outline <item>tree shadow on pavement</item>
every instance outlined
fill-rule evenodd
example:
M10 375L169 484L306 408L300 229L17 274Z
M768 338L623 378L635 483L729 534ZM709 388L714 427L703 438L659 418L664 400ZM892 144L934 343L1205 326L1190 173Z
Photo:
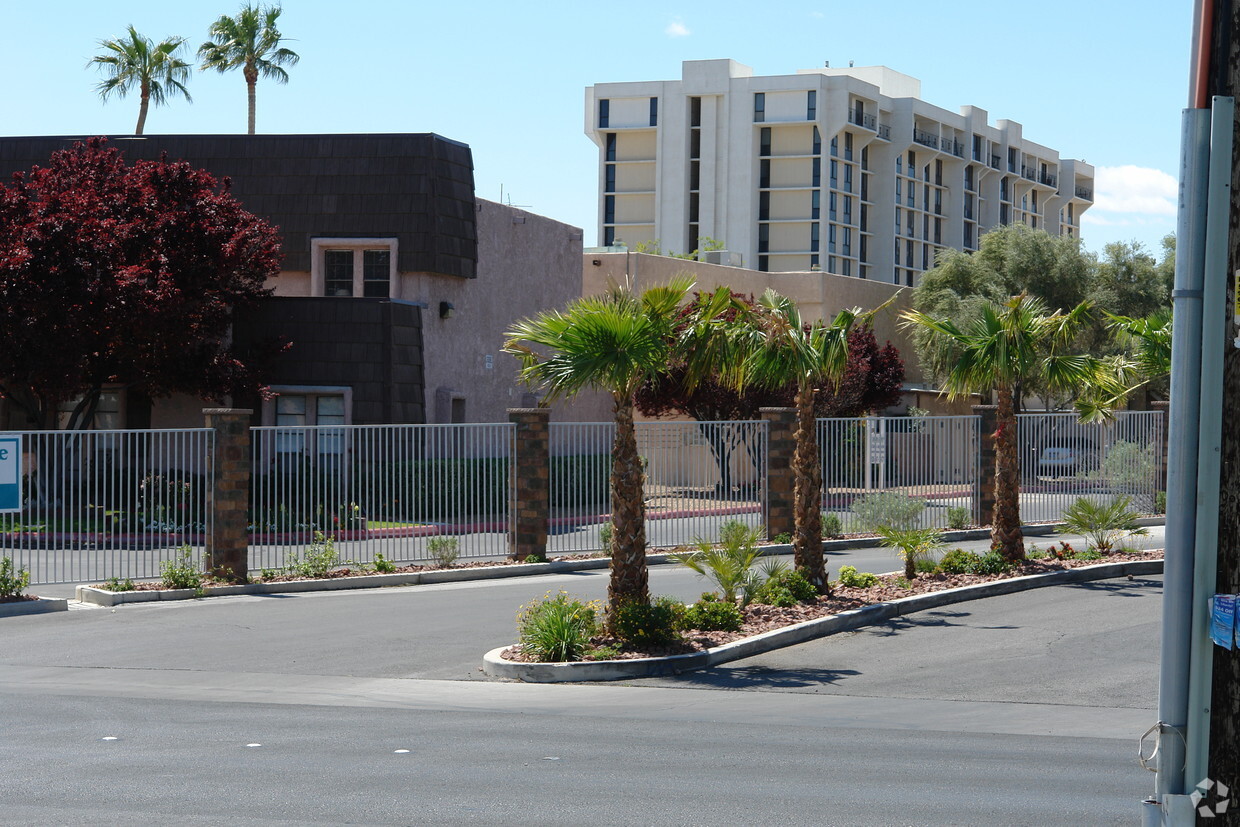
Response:
M711 668L679 675L672 679L676 682L697 688L734 689L790 689L834 685L842 679L862 674L856 670L848 669L837 670L825 669L782 669L762 666L726 667Z
M1013 625L982 625L958 621L972 617L972 612L958 610L949 611L924 611L891 619L881 624L856 629L856 634L866 634L882 637L892 636L901 632L919 628L942 628L956 626L967 626L978 629L999 630L1010 630L1019 628Z
M1126 597L1150 597L1152 593L1160 591L1162 587L1162 580L1146 578L1135 578L1131 580L1123 580L1095 581L1076 584L1078 588L1099 592L1105 592L1111 595Z

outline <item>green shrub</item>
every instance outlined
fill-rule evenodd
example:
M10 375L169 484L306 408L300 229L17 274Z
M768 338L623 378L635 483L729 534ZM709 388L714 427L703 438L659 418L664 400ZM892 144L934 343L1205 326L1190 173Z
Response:
M845 565L840 567L838 584L843 587L862 588L867 588L879 584L879 579L875 574L864 572L858 572L856 568L849 565Z
M597 646L583 655L586 660L595 661L609 660L618 658L621 653L620 647L616 645L608 645L604 646Z
M599 529L599 540L601 548L605 553L609 555L611 551L614 529L613 525L610 521L601 525Z
M123 592L132 591L136 588L131 578L126 578L122 579L113 575L100 587L113 592Z
M939 569L946 574L967 574L973 572L981 558L977 553L957 548L946 553L938 562Z
M954 530L958 530L963 529L971 523L971 514L969 508L962 506L952 506L947 509L946 516L948 527Z
M1132 508L1132 500L1126 496L1121 496L1104 505L1082 496L1063 511L1063 520L1069 530L1084 536L1089 546L1103 553L1111 551L1116 544L1132 536L1144 535L1149 532L1137 523L1137 511Z
M1112 490L1133 493L1137 499L1135 503L1131 503L1138 511L1147 512L1154 510L1156 494L1149 491L1152 482L1156 479L1160 459L1161 445L1154 441L1143 444L1131 441L1119 440L1110 446L1103 457L1100 468L1094 475L1106 481Z
M784 567L771 573L755 593L754 601L775 606L790 606L800 603L814 602L818 596L818 591L802 572L791 570Z
M200 589L202 586L203 574L194 560L192 550L187 546L182 546L176 559L161 562L161 576L163 587L170 589Z
M580 660L597 628L598 620L598 605L596 601L585 602L572 598L562 590L554 597L548 594L521 607L517 616L517 626L521 651L540 662L563 662Z
M396 564L389 560L381 552L377 552L374 556L373 565L374 570L379 573L391 573L395 572L397 568Z
M1159 514L1165 514L1167 506L1167 492L1163 490L1155 492L1154 505L1154 513Z
M286 571L290 574L311 578L320 579L326 577L331 570L341 563L334 545L334 540L320 531L315 531L312 543L305 553L304 557L299 558L295 553L286 567Z
M454 537L436 536L427 541L427 552L436 565L445 568L451 567L459 557L459 540Z
M925 508L925 499L912 497L894 492L878 492L860 497L853 501L852 510L863 530L875 533L880 526L903 530L912 528L917 523Z
M760 528L751 528L738 521L729 521L720 528L720 544L716 546L701 538L695 539L698 550L670 555L670 559L713 581L726 601L746 606L761 581L751 567L763 554L758 544L764 531Z
M529 563L546 563L547 559L544 555L537 553L531 553L526 556L522 562Z
M623 642L639 648L650 646L664 646L679 640L680 636L677 625L685 610L682 605L679 612L668 600L657 600L650 603L635 601L626 602L615 608L612 619L612 634Z
M920 558L915 561L915 570L917 574L934 574L940 570L936 561L930 558Z
M997 551L990 551L980 556L970 573L978 575L995 575L1004 573L1013 565Z
M0 598L20 598L30 582L30 572L25 568L16 568L12 559L8 557L0 558Z
M782 532L773 537L773 542L779 544L791 544L791 534L788 532Z
M896 551L904 564L904 578L911 580L915 578L917 571L917 565L920 560L932 559L932 555L943 546L940 530L933 528L915 529L911 528L899 529L881 525L876 528L884 546Z
M705 631L738 631L742 625L743 617L741 610L734 604L712 600L706 600L704 595L704 599L690 606L686 610L682 621L683 627Z
M836 538L842 536L843 532L842 524L839 515L832 512L824 512L822 516L822 532L825 537Z

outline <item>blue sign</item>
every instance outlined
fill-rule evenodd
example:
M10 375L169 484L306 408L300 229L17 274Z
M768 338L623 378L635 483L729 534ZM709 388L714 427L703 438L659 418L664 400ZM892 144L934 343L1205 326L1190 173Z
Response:
M0 513L20 512L22 503L22 494L21 490L22 476L21 472L22 458L21 435L0 435Z
M1236 609L1236 595L1228 594L1215 594L1211 601L1211 623L1210 634L1215 644L1227 649L1234 649L1234 633Z

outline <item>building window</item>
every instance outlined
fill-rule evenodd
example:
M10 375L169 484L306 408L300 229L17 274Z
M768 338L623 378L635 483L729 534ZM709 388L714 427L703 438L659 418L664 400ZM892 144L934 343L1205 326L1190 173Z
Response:
M604 223L607 224L615 224L615 195L607 195L605 198Z
M834 192L829 192L829 219L833 222L837 220L837 194Z
M649 126L657 126L658 114L658 97L651 97L649 100Z
M262 417L265 425L274 425L273 446L276 453L315 456L321 458L340 458L345 452L344 427L351 422L352 389L345 387L320 387L286 386L272 388L276 398L264 403Z
M606 155L605 160L611 162L616 161L617 137L616 133L606 133Z
M833 159L830 162L830 183L831 187L836 188L838 185L838 161Z
M809 90L807 93L807 110L806 119L811 121L816 119L816 90Z
M765 93L758 92L754 94L754 122L765 122Z
M771 127L762 127L760 130L760 156L771 156Z
M604 192L615 192L616 182L616 166L613 164L607 164L605 167L605 179Z
M821 183L821 159L817 157L812 159L812 166L811 187L820 187Z
M766 221L770 219L770 191L763 191L759 193L759 221Z
M820 225L816 222L811 224L810 252L819 252L820 236Z
M396 239L349 239L312 239L311 294L318 296L341 297L397 298L396 261Z
M122 429L124 425L124 389L103 390L99 394L91 420L76 424L78 430L113 430ZM64 431L69 428L73 412L82 401L82 396L58 404L58 427ZM100 438L104 441L94 443L101 449L114 447L110 438Z
M758 255L758 270L762 272L769 271L769 256L765 255Z
M613 246L615 242L615 228L610 226L604 227L604 246Z
M828 224L828 250L831 254L836 252L837 238L837 224Z
M853 134L850 132L844 132L845 141L844 158L849 161L853 160Z
M817 155L821 155L821 136L817 126L813 126L812 149L812 154Z
M814 189L811 194L811 218L816 220L820 218L820 190Z
M696 127L701 126L702 97L692 97L690 100L690 127Z
M852 223L852 200L850 196L845 196L843 199L843 223L851 225Z
M760 179L759 184L761 188L766 188L770 187L770 159L764 159L760 161Z
M609 128L609 99L601 99L599 102L599 109L598 124L599 128Z
M759 225L758 244L758 251L761 253L765 253L769 251L769 233L770 225L764 223Z
M833 157L838 157L838 136L833 136L830 142L830 155Z

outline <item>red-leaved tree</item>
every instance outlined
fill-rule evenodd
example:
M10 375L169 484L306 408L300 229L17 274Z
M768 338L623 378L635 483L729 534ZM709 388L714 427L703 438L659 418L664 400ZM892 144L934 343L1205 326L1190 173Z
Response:
M690 390L686 390L684 363L675 362L668 372L643 385L636 396L636 407L645 416L688 415L701 422L757 420L763 407L791 407L797 391L794 385L772 390L751 385L740 392L710 376L701 380ZM839 386L824 385L815 392L815 415L819 417L854 417L875 413L900 401L905 374L904 364L897 349L889 342L879 347L871 327L859 325L849 332L847 367ZM709 444L720 474L720 485L724 491L732 491L732 456L744 444L756 464L758 446L744 443L744 428L702 427L703 435ZM682 312L682 317L689 317L700 298L700 293ZM753 305L753 298L734 292L733 297Z
M269 295L264 282L280 271L281 253L277 229L248 211L213 176L184 162L140 161L127 167L119 152L98 137L54 154L47 165L16 174L10 185L0 187L0 392L38 428L56 428L59 406L77 399L67 427L83 427L90 422L104 384L120 383L156 398L183 391L209 399L259 388L255 371L231 349L228 333L232 310Z

